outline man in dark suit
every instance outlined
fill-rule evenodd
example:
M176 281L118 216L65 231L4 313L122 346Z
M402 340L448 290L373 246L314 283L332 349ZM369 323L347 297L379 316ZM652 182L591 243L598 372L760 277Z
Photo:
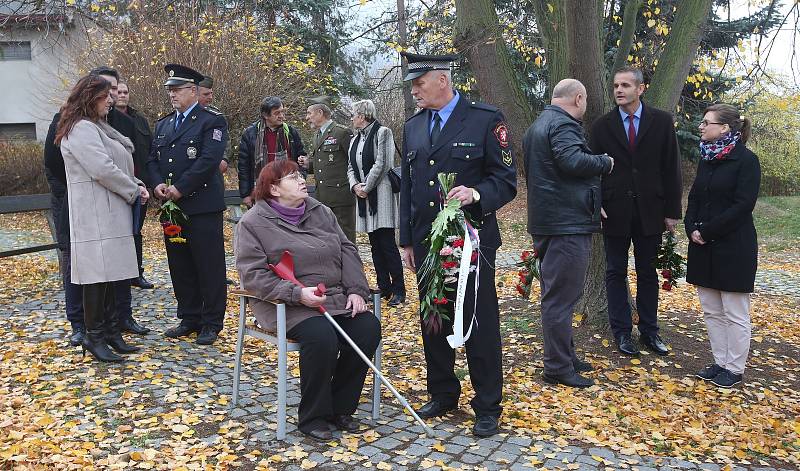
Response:
M157 121L148 167L155 194L160 200L173 200L188 217L188 221L182 225L182 234L186 242L165 241L171 278L178 303L177 312L180 324L164 332L166 336L176 338L199 332L196 343L209 346L216 340L222 328L226 304L226 272L223 233L224 190L219 170L228 134L226 121L222 115L198 104L198 85L204 76L191 68L175 64L166 64L165 69L170 76L165 83L174 111Z
M636 306L639 316L640 343L659 355L667 355L668 349L660 336L657 322L658 278L654 265L664 229L673 231L681 216L681 200L682 190L679 151L673 118L670 114L644 104L640 98L645 89L641 71L634 68L623 68L616 72L614 79L614 91L617 107L597 120L592 127L590 146L594 152L610 154L615 160L614 172L602 179L602 195L604 215L603 227L606 257L606 281L610 325L619 351L629 355L638 355L639 349L631 337L632 321L627 285L628 251L633 242L637 282Z
M458 199L480 228L480 277L476 304L472 295L466 297L464 313L475 313L475 327L466 344L466 351L472 383L476 393L471 403L476 416L473 434L480 436L491 436L498 432L502 393L501 343L494 267L497 250L501 243L495 212L516 196L516 171L503 114L495 106L469 101L453 89L449 66L455 56L426 56L403 53L408 60L409 73L404 80L412 80L412 94L421 110L405 123L403 144L399 242L403 249L403 262L413 270L421 265L429 248L424 242L440 209L438 172L457 173L455 187L446 195L447 199ZM455 350L449 346L446 336L453 332L453 321L444 320L440 332L422 334L427 368L427 388L432 399L419 410L419 416L426 418L440 416L457 408L461 389L459 380L454 373ZM467 285L467 293L474 292L475 277L471 275ZM470 325L464 325L465 333Z
M330 208L334 213L340 226L348 239L355 243L356 202L354 193L350 190L347 172L349 159L348 154L350 142L353 136L352 130L333 121L331 109L326 104L316 103L309 106L307 110L306 121L318 132L315 132L310 155L297 155L298 163L314 175L316 183L315 198Z

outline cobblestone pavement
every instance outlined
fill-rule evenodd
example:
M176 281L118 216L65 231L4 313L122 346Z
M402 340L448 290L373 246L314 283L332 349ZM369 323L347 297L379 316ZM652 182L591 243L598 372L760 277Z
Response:
M272 366L262 358L245 355L239 407L229 408L208 405L232 394L233 348L235 336L229 320L220 341L212 347L201 347L189 340L169 341L160 333L175 322L174 303L165 262L148 265L147 272L158 289L148 291L134 290L134 311L141 322L154 330L152 334L137 340L147 354L146 361L163 380L159 382L145 377L125 387L149 398L149 409L144 416L157 417L161 411L175 410L176 404L185 404L202 418L203 414L223 414L246 425L244 447L261 451L263 457L278 453L284 453L296 446L308 454L306 459L324 469L435 469L448 467L466 469L538 469L591 470L627 469L644 471L673 469L734 470L751 469L766 470L775 468L750 468L684 461L680 459L623 455L604 448L577 446L555 436L552 441L534 441L507 428L500 434L491 438L477 439L470 434L469 423L457 426L436 420L430 422L435 429L436 438L425 437L420 429L398 406L389 393L384 393L381 418L375 424L370 420L367 388L356 417L371 428L357 440L339 436L335 444L317 444L299 433L294 425L299 397L299 381L295 371L290 380L288 436L285 441L277 441L275 418L277 394ZM5 307L0 312L0 322L4 325L10 321L26 330L40 341L54 340L62 344L67 328L63 318L63 292L54 292L43 299ZM117 408L121 390L113 388L94 400ZM143 439L130 449L158 448L168 437L155 436ZM171 379L191 377L206 389L185 391ZM198 432L197 439L210 444L220 439L216 428L209 428L210 432ZM294 470L301 469L299 462L280 463L281 469ZM502 254L500 263L508 265L514 261L510 254ZM49 330L40 327L53 324L60 326ZM76 368L81 371L86 366L79 363Z

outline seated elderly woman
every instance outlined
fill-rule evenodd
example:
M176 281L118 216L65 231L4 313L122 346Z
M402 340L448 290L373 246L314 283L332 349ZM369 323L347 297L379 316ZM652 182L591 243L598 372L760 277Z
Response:
M380 340L380 324L374 315L367 311L365 302L369 291L362 264L355 245L347 239L330 209L308 195L305 181L295 162L284 160L270 163L260 172L254 193L255 205L240 219L234 242L237 266L243 288L262 300L253 303L252 308L260 326L269 330L276 330L276 307L266 300L285 302L288 337L300 343L300 373L301 393L298 427L305 434L322 441L330 440L335 429L353 432L360 428L352 416L356 409L368 367L337 333L333 326L316 308L323 304L329 313L366 355L373 355ZM296 278L307 288L301 288L278 277L268 268L268 264L278 264L285 249L293 254ZM315 287L322 282L328 288L324 296L315 296Z

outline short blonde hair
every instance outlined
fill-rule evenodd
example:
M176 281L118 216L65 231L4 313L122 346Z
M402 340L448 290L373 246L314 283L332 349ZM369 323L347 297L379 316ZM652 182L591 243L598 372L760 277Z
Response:
M367 121L374 121L376 118L376 108L374 102L368 99L367 100L363 100L353 103L352 107L354 115L360 115L364 117Z

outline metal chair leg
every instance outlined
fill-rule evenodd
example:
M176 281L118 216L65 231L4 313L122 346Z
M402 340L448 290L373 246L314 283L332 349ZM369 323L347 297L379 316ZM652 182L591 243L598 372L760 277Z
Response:
M240 296L240 310L235 359L233 385L233 394L232 403L233 407L236 407L238 403L241 369L241 360L243 352L243 344L246 326L246 320L247 298L244 296Z
M277 307L278 339L278 397L277 420L277 438L282 441L286 436L287 397L287 339L286 322L285 305L280 303Z

